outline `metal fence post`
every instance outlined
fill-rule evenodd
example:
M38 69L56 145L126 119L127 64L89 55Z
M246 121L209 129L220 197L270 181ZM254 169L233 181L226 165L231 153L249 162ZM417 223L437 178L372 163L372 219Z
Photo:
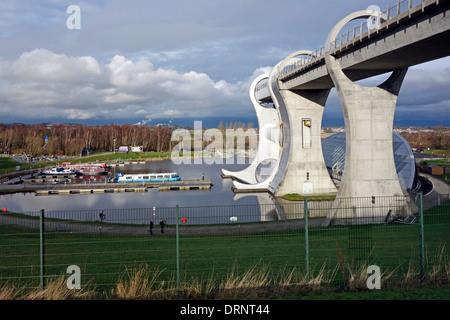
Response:
M423 194L419 192L419 202L418 206L419 216L419 247L420 253L419 251L420 265L420 278L422 281L425 277L425 250L424 245L425 247L424 238L424 232L423 211Z
M39 239L40 245L40 284L41 290L44 290L45 286L45 255L44 230L45 232L44 223L44 210L43 208L40 212L40 235Z
M306 278L306 282L308 283L310 279L309 260L309 225L308 214L309 216L308 209L308 205L307 198L305 198L304 201L304 209L305 229L305 233L304 231L305 239L305 258Z
M179 253L180 255L179 248L179 207L180 206L176 205L176 271L177 287L179 290L180 286L180 258Z

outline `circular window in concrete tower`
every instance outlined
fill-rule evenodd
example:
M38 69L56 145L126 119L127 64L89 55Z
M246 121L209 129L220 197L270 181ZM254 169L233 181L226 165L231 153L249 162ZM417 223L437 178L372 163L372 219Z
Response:
M274 172L276 167L277 161L276 159L266 159L260 163L257 167L255 171L255 177L258 183L264 181L270 177L273 173Z

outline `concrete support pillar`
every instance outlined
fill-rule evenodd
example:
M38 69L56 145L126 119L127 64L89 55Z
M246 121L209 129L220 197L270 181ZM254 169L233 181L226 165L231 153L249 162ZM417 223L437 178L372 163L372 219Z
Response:
M290 153L284 167L284 176L275 192L276 197L291 193L297 193L303 195L322 194L335 194L337 191L335 186L331 179L324 162L321 140L321 125L324 107L326 101L328 97L330 90L303 90L299 91L283 90L279 90L282 102L280 107L285 108L288 114L290 133L290 139L284 139L290 142Z
M393 121L395 108L400 87L406 73L407 69L397 70L382 84L377 87L364 87L349 80L338 66L336 60L329 55L327 62L330 67L329 72L337 89L343 110L345 122L346 140L346 159L342 182L338 195L342 197L396 196L403 195L398 179L393 154L392 143Z
M269 78L272 98L275 102L281 121L282 138L280 140L281 153L278 168L268 188L270 192L279 197L291 193L305 194L309 195L316 194L327 194L336 193L336 189L328 173L323 157L321 141L321 125L324 106L329 94L330 90L301 90L293 91L282 88L282 83L271 74ZM286 65L296 57L304 56L313 57L314 52L306 50L299 50L290 55L276 66L273 70L282 71Z
M378 207L367 214L380 217L380 223L390 209L405 211L398 199L394 200L393 196L404 197L397 175L392 146L393 118L399 89L406 73L406 69L394 71L390 78L380 86L371 88L363 87L353 83L342 77L343 72L333 72L332 78L335 82L344 112L346 136L346 148L345 165L342 180L334 207L336 211L332 213L332 217L349 218L348 214L353 217L364 217L367 213L366 208L373 206L364 204L362 198L369 204L371 198L387 197L382 207ZM336 212L344 207L351 210L350 214L346 210L336 217ZM359 203L354 205L350 203L352 200ZM389 196L393 203L388 203ZM346 199L343 203L342 199Z
M389 210L405 209L395 200L387 200L382 207L378 207L368 212L367 207L373 207L372 203L365 206L364 201L371 203L373 198L398 196L403 198L403 193L397 176L393 153L392 138L394 113L400 88L407 71L407 69L394 70L391 76L383 83L376 87L366 87L355 83L348 78L341 68L338 59L328 50L325 54L325 59L328 72L336 88L343 110L346 135L346 148L345 165L341 183L335 203L324 225L329 224L332 218L344 218L379 217L380 221L386 216ZM331 43L345 23L358 18L371 16L372 12L362 11L350 15L337 24L328 37L326 47L331 49Z

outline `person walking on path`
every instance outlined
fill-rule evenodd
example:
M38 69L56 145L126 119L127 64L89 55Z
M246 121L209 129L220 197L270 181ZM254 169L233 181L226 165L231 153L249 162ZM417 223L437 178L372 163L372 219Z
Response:
M153 235L153 231L154 225L153 221L150 221L149 227L149 231L151 235Z
M102 210L99 215L100 219L100 223L102 224L104 219L106 218L106 216L104 212L102 211L104 210ZM101 231L102 227L100 224L99 231L100 229Z
M166 222L166 220L161 220L159 224L160 224L161 229L161 233L164 233L164 229Z

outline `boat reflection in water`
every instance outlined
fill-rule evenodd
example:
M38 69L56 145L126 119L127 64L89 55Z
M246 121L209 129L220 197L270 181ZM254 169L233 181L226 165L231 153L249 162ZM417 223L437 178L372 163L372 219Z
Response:
M91 163L73 164L69 162L65 162L61 164L63 165L62 166L68 169L70 169L81 175L87 175L91 176L106 175L108 174L106 163Z

